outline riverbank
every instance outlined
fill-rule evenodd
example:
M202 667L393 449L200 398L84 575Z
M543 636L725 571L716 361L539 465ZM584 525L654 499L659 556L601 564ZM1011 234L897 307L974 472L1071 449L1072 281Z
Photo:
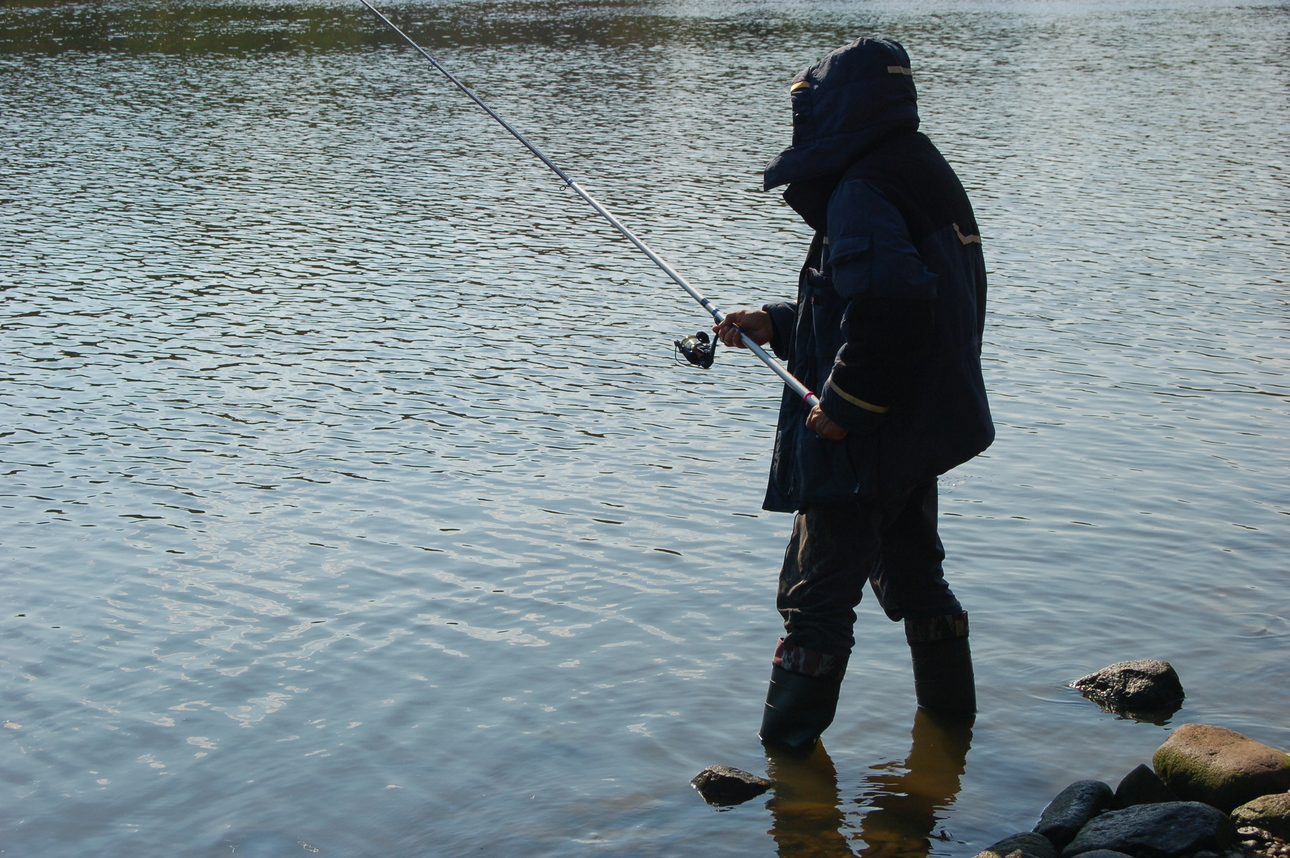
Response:
M1066 858L1084 855L1108 858L1124 855L1140 858L1182 858L1204 855L1260 855L1276 858L1290 855L1290 755L1218 725L1187 724L1175 729L1154 754L1150 765L1138 764L1113 789L1102 781L1082 780L1072 783L1046 806L1033 830L1016 833L977 853L976 858Z

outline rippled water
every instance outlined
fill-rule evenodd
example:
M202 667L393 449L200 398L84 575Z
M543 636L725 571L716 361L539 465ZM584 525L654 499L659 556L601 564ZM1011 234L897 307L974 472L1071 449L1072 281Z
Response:
M790 519L759 511L778 392L776 379L746 356L724 353L709 373L676 366L670 339L703 326L703 313L503 132L354 4L10 3L0 8L0 499L1 855L925 855L964 856L1033 823L1049 798L1074 778L1118 779L1149 756L1173 724L1205 720L1290 748L1287 327L1290 8L1278 4L625 2L401 3L390 14L720 304L752 304L790 293L808 236L776 196L759 192L760 168L789 138L785 83L797 69L863 32L892 34L911 51L927 130L960 170L978 209L993 286L986 353L999 439L989 453L942 479L943 530L956 589L972 613L982 711L970 735L916 720L903 636L869 601L823 768L785 769L774 797L716 813L693 793L687 780L709 762L767 770L755 734L777 626L772 589ZM1105 716L1064 684L1111 661L1167 657L1190 692L1184 709L1163 726Z

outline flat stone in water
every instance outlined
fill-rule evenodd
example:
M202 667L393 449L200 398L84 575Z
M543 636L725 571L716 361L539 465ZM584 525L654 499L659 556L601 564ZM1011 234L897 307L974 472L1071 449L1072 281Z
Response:
M1150 659L1116 663L1074 681L1070 685L1108 711L1127 715L1172 713L1180 707L1185 695L1181 682L1175 670L1168 662Z
M739 804L764 793L772 786L772 781L739 769L718 765L711 765L691 779L691 783L707 803L718 806L729 806Z

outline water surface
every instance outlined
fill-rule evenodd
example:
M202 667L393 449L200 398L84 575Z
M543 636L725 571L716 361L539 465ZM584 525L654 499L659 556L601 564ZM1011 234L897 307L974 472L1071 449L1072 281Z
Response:
M10 3L0 8L0 536L0 678L0 853L16 855L912 855L965 856L1033 823L1050 797L1077 777L1117 782L1182 722L1215 722L1288 749L1287 445L1290 9L1279 3L622 3L402 2L388 12L720 305L756 304L790 294L809 236L777 196L760 193L760 169L790 138L785 82L801 67L860 34L891 34L911 51L927 131L960 171L979 212L992 288L985 360L999 438L989 453L942 478L942 521L953 583L972 614L982 712L969 735L916 720L904 636L867 600L827 762L806 770L776 763L785 785L770 798L716 813L687 784L708 763L767 771L755 733L778 624L772 590L790 519L759 511L778 394L775 378L747 356L724 352L708 373L675 365L670 340L703 326L703 312L532 158L355 3ZM1163 725L1106 716L1064 684L1114 660L1168 658L1190 692L1184 709Z

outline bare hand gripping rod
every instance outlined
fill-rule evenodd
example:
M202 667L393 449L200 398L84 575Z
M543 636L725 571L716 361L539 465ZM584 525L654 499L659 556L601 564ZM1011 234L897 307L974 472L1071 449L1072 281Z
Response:
M360 0L373 14L427 60L452 83L527 148L620 233L692 297L719 323L724 320L725 314L694 288L687 280L624 225L608 210L584 190L561 168L482 100L367 0ZM818 406L818 399L777 360L762 347L741 331L742 342L792 390L804 399L809 406Z

